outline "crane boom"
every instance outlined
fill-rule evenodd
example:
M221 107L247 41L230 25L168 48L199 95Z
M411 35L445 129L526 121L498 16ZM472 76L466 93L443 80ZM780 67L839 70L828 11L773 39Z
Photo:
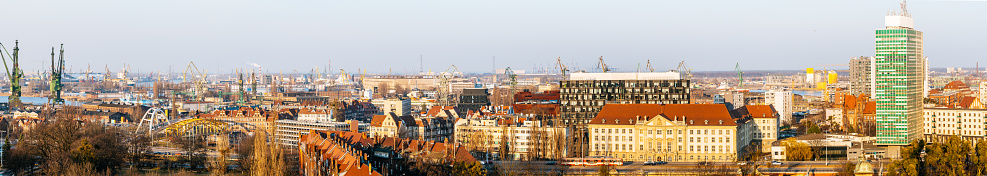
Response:
M602 70L605 73L610 72L608 71L612 71L610 69L605 63L603 59L603 56L600 56L599 61L599 65L598 65Z
M565 79L566 73L567 72L569 71L567 66L561 61L561 57L558 57L557 59L557 63L556 68L560 69L560 73L562 74L562 79Z

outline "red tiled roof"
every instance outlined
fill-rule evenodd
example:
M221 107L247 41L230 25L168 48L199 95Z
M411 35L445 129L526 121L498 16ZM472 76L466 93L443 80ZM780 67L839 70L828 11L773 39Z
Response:
M963 97L959 104L960 107L969 109L970 107L973 103L976 98L974 97L967 96Z
M649 120L658 115L665 116L668 120L679 121L685 119L687 125L716 126L734 126L736 125L730 112L724 104L606 104L594 119L590 120L589 124L619 124L630 125L637 122L631 122L641 116L641 120Z
M774 107L770 105L747 105L743 107L742 107L737 110L742 109L747 114L738 114L741 115L747 115L753 118L773 118L777 119L778 117L777 115L778 113Z
M876 102L874 101L868 101L864 109L864 114L876 114Z
M967 89L970 87L961 81L957 80L955 81L953 81L945 85L942 89Z

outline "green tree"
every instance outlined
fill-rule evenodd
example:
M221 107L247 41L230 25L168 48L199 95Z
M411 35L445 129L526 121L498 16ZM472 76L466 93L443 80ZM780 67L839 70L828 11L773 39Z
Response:
M968 156L971 152L970 143L961 139L957 136L950 136L945 143L934 143L927 147L926 148L925 166L924 168L926 173L935 173L936 175L953 176L966 176L966 163L968 160Z
M910 158L908 159L896 160L891 163L888 167L888 175L895 176L917 176L924 175L920 166L920 161L914 158Z
M468 176L482 176L486 175L486 171L483 167L482 165L477 162L456 162L453 167L454 173L453 175Z
M910 141L909 145L901 149L900 154L902 159L893 161L888 167L888 171L889 175L914 176L925 175L926 171L924 167L925 164L920 157L921 157L921 152L926 149L926 142L923 140L915 140L911 142Z
M605 164L600 166L598 170L598 175L601 176L610 176L611 174L610 175L611 170L611 166Z
M834 175L837 176L854 176L854 172L856 167L856 163L855 163L851 160L847 161L845 161L839 165L841 166L835 170L838 172Z
M974 153L970 155L971 164L972 164L968 173L972 175L980 176L987 175L987 142L983 140L979 140L975 146Z
M813 154L811 148L805 143L796 141L794 138L789 138L782 142L785 147L785 151L786 159L790 161L807 161L812 159Z

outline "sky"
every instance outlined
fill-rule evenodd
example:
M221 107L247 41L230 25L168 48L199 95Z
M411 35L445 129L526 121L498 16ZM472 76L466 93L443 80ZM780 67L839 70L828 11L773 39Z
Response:
M108 67L113 72L119 72L126 62L133 72L182 72L190 62L210 73L229 73L236 69L257 69L249 63L257 63L266 72L303 73L330 65L334 74L341 68L351 73L363 68L370 73L414 73L422 69L440 73L453 65L463 72L490 72L494 69L532 70L535 66L555 71L556 57L571 67L593 71L601 55L608 65L620 71L636 71L650 61L656 70L675 69L681 60L695 71L732 71L738 62L743 70L797 70L829 64L846 64L854 56L874 55L874 30L884 28L883 18L889 10L900 10L899 0L723 0L628 0L594 1L581 0L549 1L513 0L486 1L423 0L417 1L209 0L136 1L132 0L96 0L92 1L54 0L35 1L17 0L0 3L0 42L11 51L15 40L20 40L22 68L30 72L50 65L51 48L65 43L66 64L73 72L88 68L100 73ZM983 53L987 38L987 1L912 0L908 2L908 9L915 20L916 28L925 33L925 53L932 67L972 67L977 61L987 61Z

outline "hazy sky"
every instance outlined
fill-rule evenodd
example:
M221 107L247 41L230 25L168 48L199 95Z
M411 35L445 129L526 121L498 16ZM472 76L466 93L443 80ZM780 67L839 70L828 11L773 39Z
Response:
M424 55L424 68L439 72L454 64L465 72L488 72L493 69L491 57L496 56L496 67L529 70L538 64L554 70L555 57L562 57L565 63L586 69L594 68L598 57L603 55L607 64L625 71L633 71L650 59L657 70L673 69L683 59L695 70L732 70L738 61L744 70L821 68L820 64L846 64L851 56L874 55L873 32L883 26L883 18L888 10L898 10L899 0L737 0L715 1L690 0L596 1L569 0L563 1L425 1L193 0L152 1L118 0L77 1L73 0L17 0L0 2L0 41L11 50L15 39L21 41L21 60L26 70L35 70L50 63L50 47L65 43L67 63L75 70L84 69L89 63L96 72L102 72L107 64L115 73L127 62L133 72L168 71L181 72L190 60L211 73L253 68L246 62L256 62L269 71L304 72L331 63L334 74L341 68L349 72L362 68L374 72L410 73L419 69L419 55ZM933 67L971 66L978 61L987 61L983 53L987 44L987 1L924 1L912 0L907 3L919 29L925 32L925 53Z

